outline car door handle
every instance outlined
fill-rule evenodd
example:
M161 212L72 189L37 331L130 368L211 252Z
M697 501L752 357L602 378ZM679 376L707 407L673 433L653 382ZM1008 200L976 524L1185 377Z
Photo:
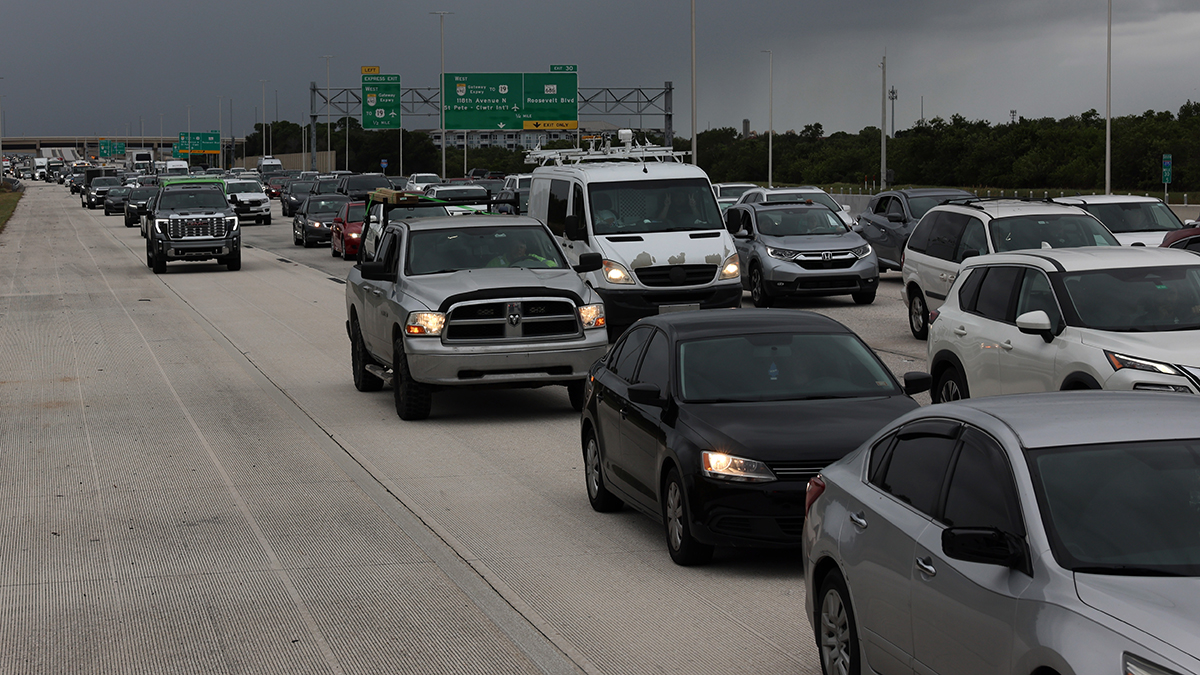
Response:
M1011 351L1013 349L1013 345L1009 339L1000 344L1000 347L1007 351Z
M929 556L925 558L916 558L915 562L916 566L923 575L930 577L936 577L936 570L932 564L932 560Z
M954 334L960 337L967 335L968 331L962 325L952 330Z
M857 527L861 529L865 529L868 527L868 523L861 513L850 513L849 518L853 524Z

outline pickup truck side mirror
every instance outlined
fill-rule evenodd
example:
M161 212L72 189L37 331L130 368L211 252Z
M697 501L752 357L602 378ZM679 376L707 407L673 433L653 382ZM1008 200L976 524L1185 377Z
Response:
M599 270L603 267L603 257L599 252L582 253L579 258L579 263L573 266L574 271L578 273L586 273Z
M567 239L573 241L586 241L586 233L577 215L569 215L565 218L564 225L564 233Z
M363 279L375 281L393 281L386 262L382 261L362 262L360 272Z

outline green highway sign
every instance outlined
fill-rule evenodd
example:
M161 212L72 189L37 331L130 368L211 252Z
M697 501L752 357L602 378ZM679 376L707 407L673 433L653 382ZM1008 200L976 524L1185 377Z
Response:
M126 155L126 143L122 142L116 142L114 146L112 153L114 155Z
M112 156L112 142L106 139L99 139L99 156L103 158L110 157Z
M211 132L192 132L189 137L188 132L180 132L178 141L176 141L174 149L183 154L220 154L220 133L216 131Z
M400 75L370 74L363 74L361 87L362 113L362 125L364 129L400 129L402 125L402 90Z
M550 72L564 72L577 73L577 65L550 65Z
M1169 185L1172 181L1172 154L1164 154L1162 161L1162 182Z
M442 97L445 130L526 129L578 129L577 72L557 72L550 73L446 73L443 80Z

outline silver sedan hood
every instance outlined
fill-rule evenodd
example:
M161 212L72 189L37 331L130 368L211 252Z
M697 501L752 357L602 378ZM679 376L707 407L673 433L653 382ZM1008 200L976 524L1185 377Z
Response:
M1086 604L1160 640L1185 653L1193 655L1200 654L1200 578L1188 577L1163 577L1115 576L1075 573L1075 578L1078 597Z

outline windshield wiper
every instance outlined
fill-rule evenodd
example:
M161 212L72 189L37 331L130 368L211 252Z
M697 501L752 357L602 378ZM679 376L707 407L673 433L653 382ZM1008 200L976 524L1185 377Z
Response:
M1143 576L1170 577L1189 576L1178 572L1152 567L1121 565L1106 565L1102 566L1086 566L1074 567L1071 571L1078 573L1108 575Z

